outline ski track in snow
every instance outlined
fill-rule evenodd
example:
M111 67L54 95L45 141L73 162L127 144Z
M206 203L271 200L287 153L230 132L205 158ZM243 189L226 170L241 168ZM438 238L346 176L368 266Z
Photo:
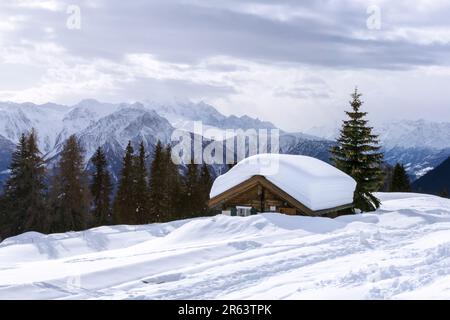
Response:
M36 233L28 233L5 240L0 246L0 298L49 299L323 299L416 299L450 298L450 200L418 194L379 194L384 204L377 213L340 217L336 219L289 216L270 213L248 217L217 216L142 226L125 226L103 227L85 231L46 236Z

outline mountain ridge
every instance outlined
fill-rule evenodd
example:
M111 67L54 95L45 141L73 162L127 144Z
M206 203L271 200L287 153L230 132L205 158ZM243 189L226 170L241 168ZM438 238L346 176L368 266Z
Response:
M239 117L234 115L226 116L211 105L201 101L197 103L188 101L161 103L148 101L127 103L128 102L117 103L103 102L93 99L85 99L71 106L48 103L39 105L31 103L0 102L0 135L10 143L0 142L8 146L3 149L10 152L11 146L17 142L22 133L34 127L39 134L39 147L50 164L55 162L65 140L72 134L77 134L86 150L86 161L87 163L97 147L102 146L115 158L110 161L115 162L114 171L118 170L123 150L128 141L136 142L142 140L150 154L158 138L165 143L169 143L171 134L176 128L193 133L195 122L202 122L204 138L220 140L226 129L277 129L273 123L244 115ZM421 177L444 161L450 154L450 137L448 148L438 149L444 145L445 139L436 138L437 142L428 141L435 135L439 135L439 131L449 129L442 136L450 135L450 124L443 123L437 126L423 120L413 121L405 120L401 126L398 121L380 127L375 131L386 130L380 137L387 162L392 165L398 162L403 163L414 181ZM316 136L316 132L309 130L305 132L286 132L280 129L280 152L285 153L310 155L328 162L330 157L328 150L333 145L334 141ZM419 137L426 137L425 143L402 143L402 137L412 133ZM0 172L4 172L7 168L5 155L0 163ZM420 140L420 138L410 139L411 141ZM393 141L386 144L386 139Z
M447 197L450 190L450 156L448 158L432 170L428 172L423 176L417 180L412 184L413 191L424 192L438 195L444 192L447 192Z
M379 135L379 139L387 164L394 165L398 162L403 164L411 178L415 181L437 166L450 156L450 122L436 122L420 119L418 120L397 120L378 125L374 124L374 133ZM304 132L328 139L335 139L339 133L339 126L334 128L326 127L312 127Z
M8 143L7 153L11 153L21 134L33 128L37 130L39 141L39 146L50 169L55 165L66 139L72 134L76 134L85 150L85 158L88 170L91 166L90 159L98 147L102 147L107 154L114 180L117 181L124 150L129 140L135 148L142 140L150 159L158 139L166 144L171 142L171 136L175 129L192 132L187 124L193 125L196 121L201 121L206 129L214 129L221 131L228 129L276 129L272 123L247 116L226 116L220 113L213 107L203 102L198 104L190 102L177 105L158 105L138 102L128 103L104 103L91 99L85 99L72 106L52 104L37 105L30 103L17 104L13 103L0 103L0 111L4 116L0 122L0 135L5 134L4 143ZM317 138L299 133L287 134L280 130L280 146L281 152L295 152L320 157L324 160L328 159L328 144ZM225 169L227 165L213 165L214 174L219 174ZM5 161L1 163L0 171L6 171L9 160L4 156ZM210 140L205 135L203 148ZM4 179L8 175L4 174L0 179Z

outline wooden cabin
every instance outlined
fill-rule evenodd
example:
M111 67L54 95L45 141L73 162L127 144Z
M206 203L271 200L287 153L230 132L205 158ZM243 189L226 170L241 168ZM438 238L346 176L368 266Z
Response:
M350 191L346 193L346 197L337 202L332 203L338 205L320 207L320 203L316 204L309 201L302 202L302 197L297 195L288 183L284 183L283 178L289 177L293 182L298 181L298 184L294 183L295 188L301 188L308 189L306 185L316 183L313 177L308 176L308 179L302 179L305 170L298 167L290 165L292 161L303 162L305 157L288 155L283 155L283 159L288 156L289 164L287 171L280 167L274 174L267 176L260 174L252 174L253 172L260 173L254 167L239 163L225 175L233 175L232 180L229 176L222 179L217 178L214 184L221 184L218 191L211 193L211 197L209 201L209 207L213 209L218 213L229 215L245 216L262 212L277 212L291 215L324 216L329 216L333 217L348 212L352 207L352 199L354 188L356 184L353 179L349 177L337 169L332 166L332 171L328 175L334 174L345 178L346 182L350 181ZM331 179L328 185L325 180L323 192L333 192L329 187L336 179ZM303 199L307 199L308 194L303 190L299 190L298 194L306 195ZM235 179L237 174L238 178L242 173L246 173L242 179ZM319 175L317 182L327 178ZM323 167L324 163L319 160L315 159L312 161L317 161ZM278 165L285 166L282 161ZM328 171L330 165L325 164ZM321 188L315 188L320 192ZM335 192L340 192L343 190L339 190ZM222 184L226 185L225 189Z

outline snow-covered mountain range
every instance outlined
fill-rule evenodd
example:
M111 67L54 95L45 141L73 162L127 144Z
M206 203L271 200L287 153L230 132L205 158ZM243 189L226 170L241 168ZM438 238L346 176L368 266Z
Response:
M158 139L169 144L172 132L177 128L192 132L196 121L202 121L203 129L209 132L204 137L217 139L227 129L275 129L275 124L246 116L225 116L212 106L206 103L183 102L161 103L148 101L132 103L104 103L89 98L71 106L50 103L39 105L27 103L0 102L0 181L6 179L10 155L21 134L33 128L37 130L39 137L39 147L50 164L57 158L64 142L70 134L76 134L81 140L86 151L86 161L90 159L97 147L102 146L107 153L112 171L116 178L119 171L124 148L130 139L136 146L142 139L150 155ZM397 162L404 163L413 177L418 177L440 164L450 155L450 123L434 123L421 121L404 121L380 125L376 128L384 148L386 160L393 165ZM284 153L310 155L328 162L329 156L328 151L338 130L334 129L326 131L322 128L314 128L305 132L290 133L280 130L280 151ZM222 167L218 166L215 173L220 173Z
M398 147L407 149L410 148L424 148L441 149L450 148L450 122L434 122L421 119L419 120L400 120L383 123L378 123L374 124L374 131L379 137L381 143L385 149L390 149ZM327 139L334 139L339 135L340 123L338 123L334 126L329 127L321 126L316 126L304 131L309 134Z
M197 103L188 102L176 104L138 103L102 103L92 99L87 99L73 106L50 104L37 105L30 103L19 104L10 102L0 103L0 135L10 141L17 142L21 134L33 127L37 130L40 138L39 145L43 153L50 156L57 153L59 146L70 135L75 133L81 138L86 137L89 143L85 146L88 158L93 152L93 148L108 142L112 139L123 147L130 140L136 136L146 137L150 134L154 137L150 140L160 140L167 142L173 129L179 128L191 131L193 121L200 121L208 128L219 129L255 129L264 128L271 129L276 127L271 123L262 121L245 116L225 116L209 105L203 102Z
M30 103L19 104L10 102L0 103L0 142L4 155L0 164L0 170L3 174L0 179L7 177L7 170L10 154L22 133L34 128L38 131L39 146L50 165L56 160L65 140L72 134L76 134L80 139L85 149L87 162L91 158L97 147L101 146L106 151L111 169L115 179L120 169L121 161L126 144L130 141L136 146L142 140L150 156L158 140L169 144L171 135L176 128L191 132L194 128L194 122L201 121L204 129L217 138L225 129L275 129L274 124L246 116L238 117L233 115L227 116L220 113L213 107L203 102L196 103L188 102L165 104L151 102L137 103L104 103L89 99L72 106L51 104L37 105ZM280 148L282 153L298 153L310 155L323 159L328 159L328 149L332 142L299 133L287 133L280 130ZM226 166L214 166L217 175Z
M386 162L393 165L397 162L404 164L412 178L416 179L422 176L434 168L447 159L450 155L450 122L436 122L421 120L403 120L377 124L374 125L374 131L379 137L380 142L383 148ZM306 133L326 139L332 140L339 135L339 123L334 127L316 127L306 130Z

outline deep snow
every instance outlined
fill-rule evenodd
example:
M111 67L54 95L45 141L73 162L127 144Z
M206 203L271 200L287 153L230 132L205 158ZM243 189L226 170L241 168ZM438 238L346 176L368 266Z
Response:
M0 298L126 299L320 299L324 298L341 299L417 299L450 298L450 200L425 194L378 194L384 205L375 213L340 217L335 219L293 216L270 213L247 217L216 216L141 226L120 226L95 228L84 232L72 232L47 236L36 233L28 233L5 240L0 245Z

